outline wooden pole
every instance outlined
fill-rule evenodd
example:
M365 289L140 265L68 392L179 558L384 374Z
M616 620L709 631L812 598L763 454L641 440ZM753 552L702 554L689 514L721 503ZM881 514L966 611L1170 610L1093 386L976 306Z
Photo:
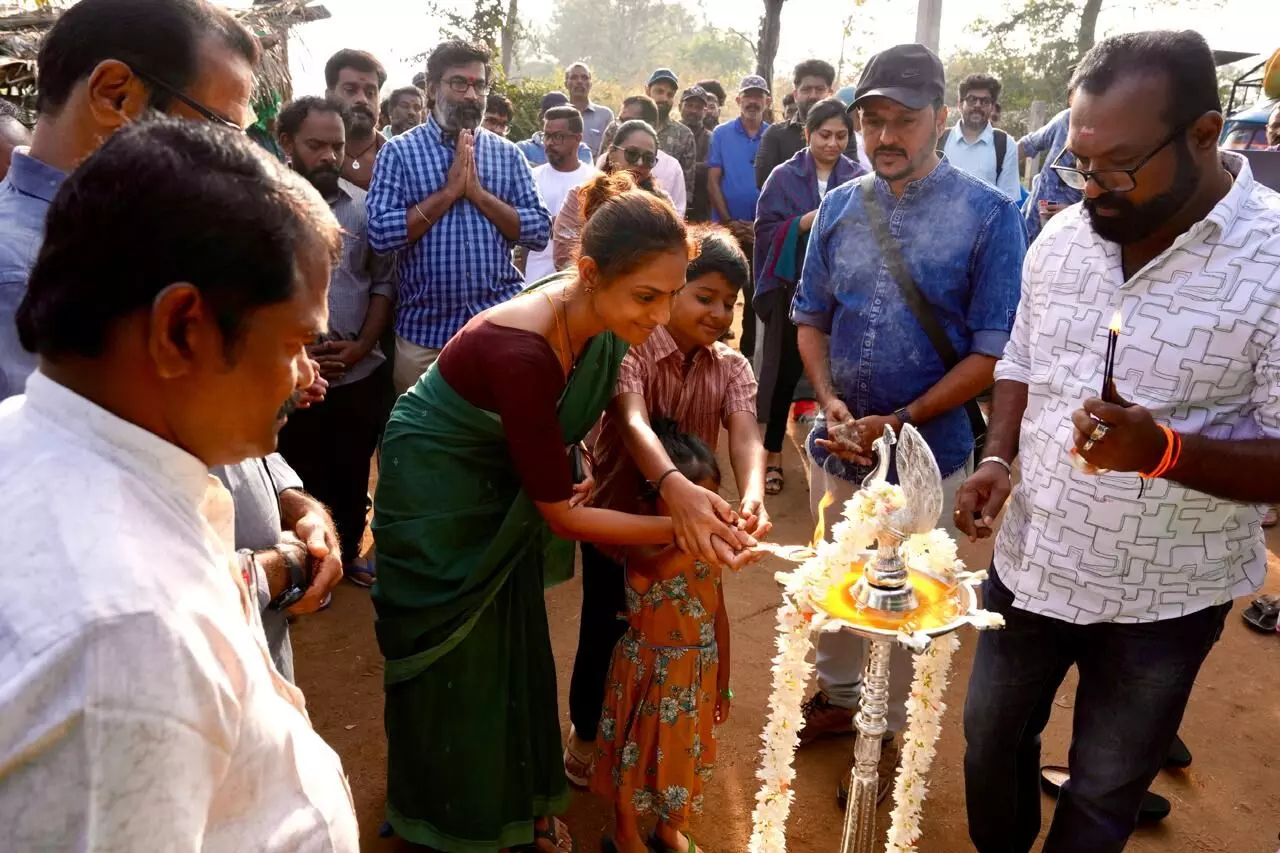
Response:
M1047 110L1048 106L1046 102L1041 100L1034 100L1031 105L1028 114L1027 129L1029 133L1044 126L1048 119ZM1027 157L1024 168L1024 174L1026 185L1030 187L1035 176L1040 173L1042 162L1041 154L1034 157Z

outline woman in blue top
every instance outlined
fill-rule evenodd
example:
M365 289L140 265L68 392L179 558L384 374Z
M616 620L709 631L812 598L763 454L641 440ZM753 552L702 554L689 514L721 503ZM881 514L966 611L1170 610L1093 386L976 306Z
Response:
M781 464L781 452L793 395L803 372L795 325L790 321L790 307L804 259L805 249L820 201L829 190L866 173L862 166L843 155L853 134L853 122L842 101L831 97L812 106L805 121L808 146L773 171L764 185L756 210L754 259L757 278L753 307L765 324L764 355L762 360L757 418L767 425L764 442L767 453L766 492L771 495L781 492L784 482Z

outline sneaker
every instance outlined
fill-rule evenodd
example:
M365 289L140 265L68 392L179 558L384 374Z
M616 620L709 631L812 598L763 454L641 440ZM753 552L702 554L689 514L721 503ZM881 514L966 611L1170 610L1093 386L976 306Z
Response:
M853 726L853 710L832 704L824 691L820 690L803 704L802 709L804 724L798 735L801 747L826 736L851 735L855 733Z
M896 738L891 736L882 741L880 757L877 769L877 794L876 802L879 806L886 799L893 787L900 758L900 746ZM851 772L844 777L838 782L837 794L837 800L841 809L847 808Z

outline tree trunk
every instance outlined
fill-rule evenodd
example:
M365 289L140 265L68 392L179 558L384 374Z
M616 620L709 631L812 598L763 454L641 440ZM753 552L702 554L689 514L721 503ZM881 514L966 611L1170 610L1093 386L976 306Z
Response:
M504 79L509 81L514 61L516 29L518 25L518 0L509 0L507 11L501 32L501 65Z
M780 14L784 0L764 0L765 12L761 20L757 53L757 62L756 73L760 76L772 87L774 72L774 64L779 45L780 33Z
M1094 45L1096 38L1096 31L1098 18L1104 0L1085 0L1081 13L1081 18L1077 38L1077 59L1083 57Z

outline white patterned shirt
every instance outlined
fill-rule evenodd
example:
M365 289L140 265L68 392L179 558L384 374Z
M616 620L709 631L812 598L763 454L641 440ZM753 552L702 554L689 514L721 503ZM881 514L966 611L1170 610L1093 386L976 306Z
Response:
M230 495L199 459L36 373L27 380L27 393L0 403L0 489L0 713L0 835L4 851L113 851L354 853L359 847L352 798L338 758L309 725L301 693L278 674L269 660L255 601L245 587L233 550L234 522Z
M994 566L1019 608L1073 623L1150 622L1182 616L1257 591L1266 575L1266 555L1259 507L1217 498L1163 479L1149 481L1141 499L1137 474L1086 475L1072 468L1066 451L1073 445L1071 414L1100 393L1108 327L1117 308L1123 319L1114 378L1119 395L1151 410L1156 421L1180 431L1218 439L1280 438L1280 195L1256 183L1245 158L1224 151L1223 164L1236 177L1232 188L1207 216L1126 282L1119 247L1098 237L1079 203L1053 217L1027 253L1018 316L995 377L1029 385L1020 436L1021 482L1016 486L996 542Z

